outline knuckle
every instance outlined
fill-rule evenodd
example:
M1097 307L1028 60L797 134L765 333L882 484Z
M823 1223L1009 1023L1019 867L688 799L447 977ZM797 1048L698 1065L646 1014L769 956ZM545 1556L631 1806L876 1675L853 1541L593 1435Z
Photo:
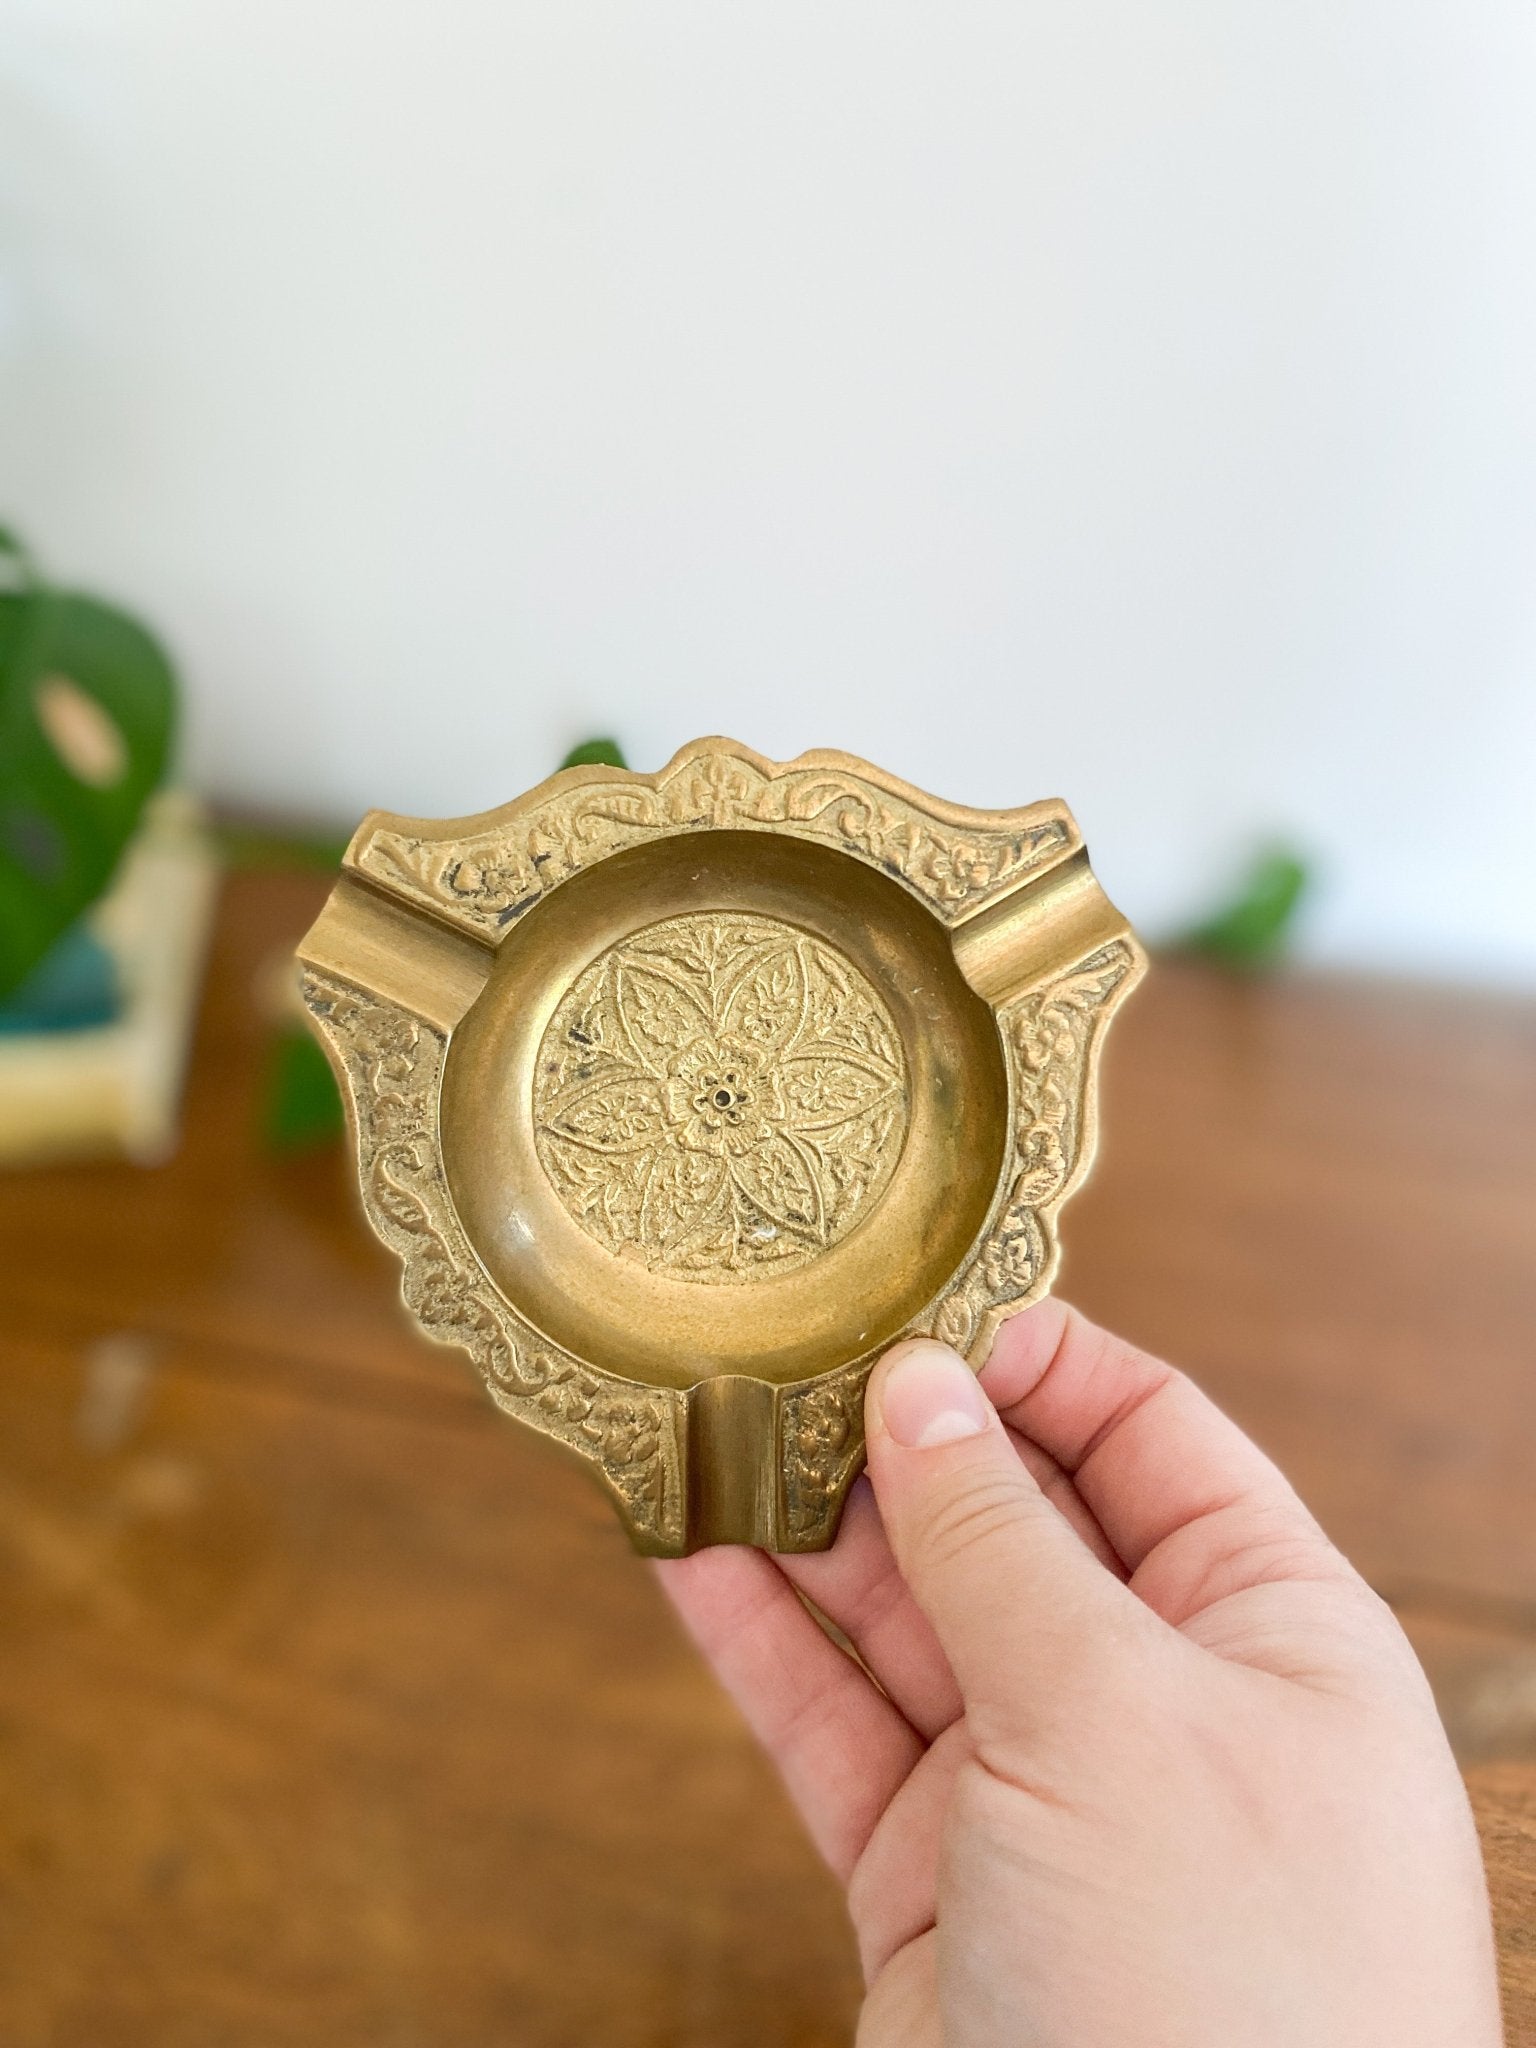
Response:
M991 1548L1017 1530L1025 1507L1014 1475L992 1473L972 1479L926 1504L916 1517L909 1537L913 1559L925 1570L943 1573Z

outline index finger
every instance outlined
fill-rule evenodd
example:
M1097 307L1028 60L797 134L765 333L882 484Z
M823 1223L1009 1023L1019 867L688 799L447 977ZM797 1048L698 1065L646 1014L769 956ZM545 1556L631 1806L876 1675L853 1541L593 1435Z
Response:
M1070 1475L1127 1569L1135 1574L1163 1544L1196 1524L1207 1524L1200 1563L1225 1565L1223 1592L1273 1567L1275 1534L1331 1553L1331 1546L1275 1464L1183 1373L1094 1325L1058 1299L1046 1299L1002 1324L981 1380L1006 1422L1045 1448Z

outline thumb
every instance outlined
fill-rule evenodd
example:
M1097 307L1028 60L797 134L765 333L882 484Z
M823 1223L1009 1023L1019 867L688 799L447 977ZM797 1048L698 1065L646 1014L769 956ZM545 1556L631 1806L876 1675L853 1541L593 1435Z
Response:
M1126 1639L1138 1637L1151 1618L1125 1586L1100 1564L1041 1491L971 1369L957 1353L932 1339L913 1339L895 1346L875 1368L865 1399L869 1473L899 1569L940 1640L968 1710L983 1710L997 1727L1039 1722L1041 1702L1068 1713L1085 1692L1102 1692L1116 1669L1124 1671Z

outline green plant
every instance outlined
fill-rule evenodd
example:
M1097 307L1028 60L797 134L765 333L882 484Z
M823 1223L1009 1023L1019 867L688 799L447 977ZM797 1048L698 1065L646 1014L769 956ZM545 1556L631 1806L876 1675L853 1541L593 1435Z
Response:
M1312 884L1307 863L1295 849L1281 845L1264 849L1255 856L1228 899L1177 942L1180 947L1237 970L1258 970L1273 964L1284 951L1292 935L1300 907Z
M0 1000L16 989L107 886L152 790L166 773L175 726L177 691L172 668L158 643L132 617L94 598L47 584L16 534L0 527Z

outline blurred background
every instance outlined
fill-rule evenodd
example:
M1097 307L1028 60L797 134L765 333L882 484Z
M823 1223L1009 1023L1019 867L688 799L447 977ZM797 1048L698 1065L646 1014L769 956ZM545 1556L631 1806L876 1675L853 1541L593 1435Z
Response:
M221 799L351 822L370 804L437 815L487 807L542 776L585 731L619 728L632 760L654 766L697 732L726 730L773 756L844 745L955 798L993 806L1059 792L1074 802L1111 890L1151 930L1196 911L1214 870L1259 831L1303 840L1327 873L1305 944L1330 960L1536 983L1536 374L1536 25L1522 0L1340 0L1275 9L1095 0L1084 6L405 5L281 0L257 10L165 0L5 0L0 10L0 478L8 517L60 574L133 602L173 646L189 687L186 773Z
M1495 1868L1514 2039L1536 2041L1536 1379L1536 119L1536 14L1520 0L1431 0L802 6L363 0L0 0L0 1338L0 2039L29 2048L249 2042L815 2044L847 2040L857 1983L837 1904L771 1782L579 1472L498 1421L469 1379L404 1325L393 1269L359 1222L329 1084L293 1025L287 963L364 808L456 815L507 800L600 734L648 770L696 734L724 730L771 756L846 747L948 798L988 806L1067 797L1106 887L1161 952L1109 1049L1101 1168L1065 1220L1068 1292L1192 1368L1274 1451L1411 1628L1473 1782Z

